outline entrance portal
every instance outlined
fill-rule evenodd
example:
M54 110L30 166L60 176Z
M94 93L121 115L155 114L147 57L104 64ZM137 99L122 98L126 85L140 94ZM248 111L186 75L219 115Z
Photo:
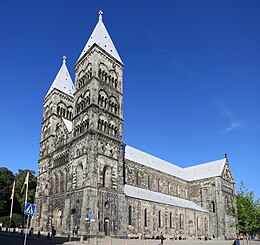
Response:
M61 209L58 205L56 206L55 207L53 211L53 217L52 224L56 230L56 231L60 232L61 230L62 217L62 213Z

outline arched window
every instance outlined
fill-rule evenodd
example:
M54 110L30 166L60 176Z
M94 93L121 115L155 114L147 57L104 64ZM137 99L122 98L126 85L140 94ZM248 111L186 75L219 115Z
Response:
M168 194L170 194L171 190L171 184L172 183L168 182Z
M112 171L110 166L105 166L103 170L103 187L111 187L112 185Z
M57 175L57 191L58 193L62 191L62 179L61 172L58 172Z
M132 225L132 206L129 206L128 209L128 225Z
M55 194L56 192L56 176L54 173L52 180L52 193Z
M57 114L60 116L65 117L65 113L67 108L66 109L66 104L61 101L60 101L57 106Z
M215 213L215 202L213 201L211 202L212 208L212 212Z
M178 184L177 186L177 195L179 198L180 194L180 188Z
M159 177L157 183L158 187L157 185L158 191L160 191L160 179Z
M109 99L109 111L115 114L118 114L118 110L119 106L117 99L115 97L111 96Z
M145 208L144 211L144 227L147 227L147 208Z
M208 221L206 217L204 220L205 231L207 232L208 230Z
M107 109L107 103L108 97L105 91L101 90L102 91L99 91L98 101L98 105L103 108L106 109Z
M161 211L158 211L158 226L160 229L161 225Z
M65 169L63 172L63 191L66 191L67 190L66 185L67 187L67 173Z
M147 179L148 183L148 189L152 188L151 187L151 178L149 174Z
M227 196L225 198L225 208L227 212L229 209L229 200Z
M184 223L183 214L180 214L179 217L179 223L180 229L183 229L184 227Z
M197 217L197 230L201 229L200 228L199 221L200 223L199 217Z
M76 186L79 187L83 185L83 168L82 164L79 164L76 169Z
M169 223L170 228L172 228L172 212L170 212L169 217L170 220Z
M188 196L188 191L186 186L185 188L185 197L187 200Z
M136 174L136 184L138 187L139 183L139 171L137 171Z

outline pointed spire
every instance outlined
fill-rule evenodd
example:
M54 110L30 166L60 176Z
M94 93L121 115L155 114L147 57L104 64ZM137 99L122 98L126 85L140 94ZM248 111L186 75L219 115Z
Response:
M103 22L103 12L101 9L98 13L98 22L95 27L83 50L80 55L78 59L78 62L82 57L91 47L94 43L98 45L103 49L117 60L122 63L123 63L120 57L106 28Z
M71 78L68 70L66 66L66 56L63 56L63 61L62 65L53 82L45 97L47 97L50 92L55 88L71 96L73 96L74 92L75 92L75 88Z

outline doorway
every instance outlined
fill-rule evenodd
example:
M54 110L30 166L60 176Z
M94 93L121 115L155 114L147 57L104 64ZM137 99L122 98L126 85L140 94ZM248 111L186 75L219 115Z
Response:
M62 213L61 209L58 205L56 206L55 207L53 211L53 217L52 224L56 230L56 231L60 232L61 230L62 217Z

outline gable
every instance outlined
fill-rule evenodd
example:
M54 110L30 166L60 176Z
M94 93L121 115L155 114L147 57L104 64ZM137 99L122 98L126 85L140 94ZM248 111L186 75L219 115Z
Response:
M226 160L222 173L222 175L223 179L227 180L229 182L234 182L234 178L231 171L228 161Z

